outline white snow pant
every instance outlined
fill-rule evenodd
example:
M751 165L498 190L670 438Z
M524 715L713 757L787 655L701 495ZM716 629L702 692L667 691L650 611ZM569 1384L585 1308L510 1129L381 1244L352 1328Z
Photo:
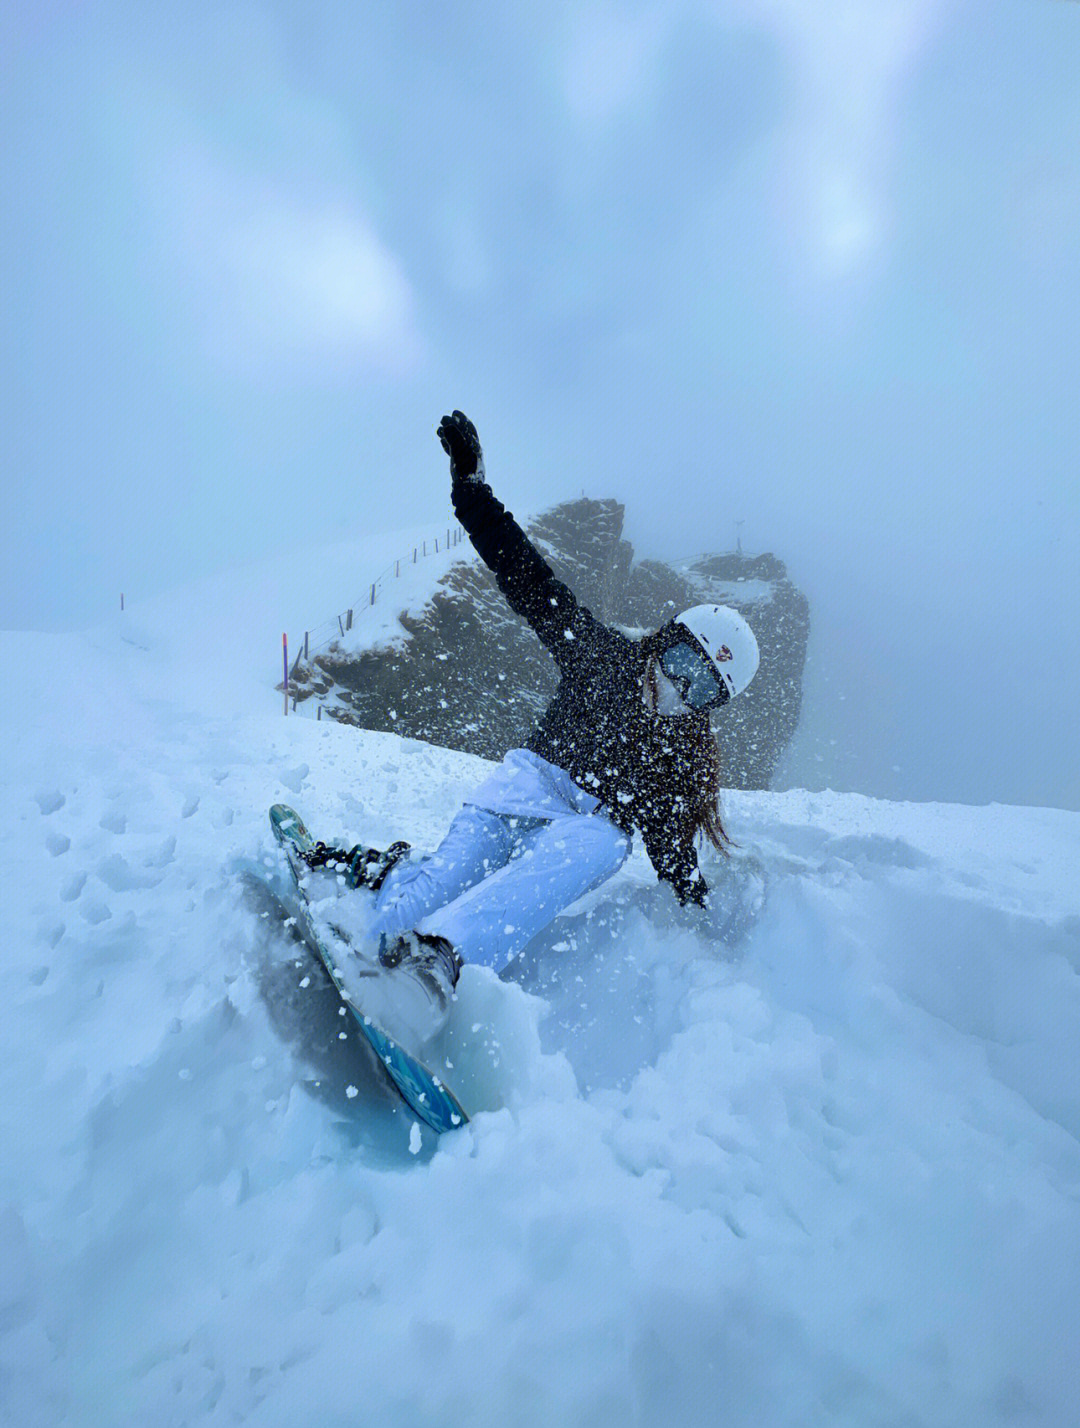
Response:
M372 933L393 935L410 929L445 936L464 959L499 970L565 907L612 876L628 857L632 842L564 772L528 751L513 750L456 817L436 852L419 862L402 861L393 868L379 893Z

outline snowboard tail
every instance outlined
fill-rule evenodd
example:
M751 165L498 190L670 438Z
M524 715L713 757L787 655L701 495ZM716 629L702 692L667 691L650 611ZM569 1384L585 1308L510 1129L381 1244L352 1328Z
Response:
M357 1028L376 1055L388 1079L400 1097L421 1120L438 1133L457 1128L468 1122L468 1116L448 1086L421 1061L406 1050L356 1004L353 994L345 988L334 956L311 916L303 879L307 868L302 855L314 848L315 844L299 814L284 804L274 804L269 811L271 827L286 856L310 943L349 1011Z

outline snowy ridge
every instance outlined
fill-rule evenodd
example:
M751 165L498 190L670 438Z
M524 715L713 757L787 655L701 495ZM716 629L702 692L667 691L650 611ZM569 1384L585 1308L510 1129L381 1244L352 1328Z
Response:
M1080 1406L1080 913L1077 902L1080 815L1047 809L893 804L842 794L729 794L729 831L768 881L765 906L738 946L712 946L677 912L649 920L634 910L654 879L642 853L575 915L601 931L569 942L524 988L466 968L446 1054L475 1121L437 1144L372 1084L331 1100L303 1089L309 1073L275 1027L273 989L291 978L295 945L246 899L241 868L273 860L265 809L279 799L300 808L316 836L433 842L485 766L472 757L389 736L281 716L265 676L282 626L274 576L246 572L89 635L9 637L9 651L85 691L76 708L51 693L3 712L6 884L0 1037L0 1422L20 1425L430 1424L945 1425L1075 1424ZM601 929L610 903L632 908L618 940Z
M306 630L297 656L305 649L308 659L332 644L343 652L352 653L380 644L396 643L405 637L397 617L401 611L416 612L426 604L449 567L462 561L474 561L476 557L460 526L446 529L445 536L416 540L409 550L401 552L375 576L354 606L332 618Z

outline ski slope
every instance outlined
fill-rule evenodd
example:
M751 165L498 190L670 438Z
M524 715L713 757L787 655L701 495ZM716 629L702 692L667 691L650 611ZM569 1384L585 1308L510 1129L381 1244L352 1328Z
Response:
M284 608L306 584L355 568L346 589L313 595L313 619L346 604L383 554L344 548L204 583L86 634L4 636L14 680L2 715L5 885L0 1050L0 1423L16 1425L249 1425L253 1428L449 1425L807 1425L1071 1428L1080 1417L1080 815L1046 809L890 804L846 793L731 794L725 804L730 831L767 882L764 907L737 945L711 945L688 916L638 912L655 879L639 850L613 884L575 912L597 935L570 938L536 991L466 968L446 1052L473 1123L438 1143L375 1085L312 1088L283 1017L295 988L295 943L245 892L244 868L273 871L266 808L279 799L299 808L317 836L433 844L485 765L465 755L280 713L280 633L310 614ZM605 903L629 908L619 939L602 930Z

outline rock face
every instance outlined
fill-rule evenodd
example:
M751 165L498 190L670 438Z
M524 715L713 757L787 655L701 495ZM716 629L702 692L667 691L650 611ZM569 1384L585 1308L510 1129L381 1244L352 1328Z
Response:
M398 616L405 637L391 645L351 651L336 644L295 668L289 684L298 701L319 700L322 715L367 728L392 732L494 759L524 742L554 691L557 679L554 663L527 625L509 610L487 569L470 553L445 574L422 610ZM677 568L651 560L634 565L632 548L622 537L624 507L617 501L582 499L555 506L528 526L528 532L558 576L601 621L644 633L659 626L680 610L696 603L724 603L739 609L755 632L761 651L761 667L751 687L714 719L729 787L767 789L777 765L798 724L809 621L807 598L788 580L784 564L773 555L707 555Z

